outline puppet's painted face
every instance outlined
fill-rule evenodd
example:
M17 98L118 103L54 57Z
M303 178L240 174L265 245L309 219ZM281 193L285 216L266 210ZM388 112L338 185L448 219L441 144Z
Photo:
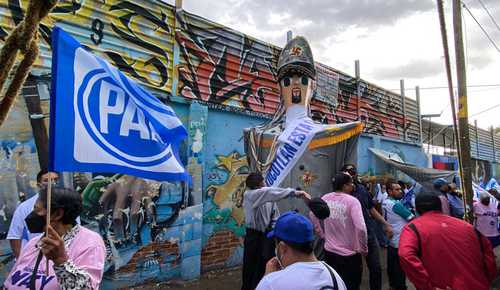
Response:
M282 97L284 101L285 107L287 109L292 105L301 105L307 107L310 101L312 93L312 81L307 75L301 74L295 73L297 74L290 74L285 76L280 80L280 84Z

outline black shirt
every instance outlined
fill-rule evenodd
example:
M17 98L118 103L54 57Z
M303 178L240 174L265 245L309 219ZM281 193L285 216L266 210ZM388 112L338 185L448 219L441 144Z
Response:
M355 189L352 195L358 199L361 205L364 219L367 229L368 237L372 237L374 233L375 221L371 216L369 212L374 206L373 200L372 200L371 196L367 190L361 183L355 182Z

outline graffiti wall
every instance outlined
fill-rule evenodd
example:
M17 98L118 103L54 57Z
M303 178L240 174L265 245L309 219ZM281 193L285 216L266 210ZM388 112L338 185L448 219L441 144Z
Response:
M64 173L60 185L73 188L81 193L83 204L83 212L80 218L83 225L101 234L107 249L107 253L103 289L114 289L142 283L151 279L164 280L176 277L192 279L200 274L201 237L202 231L202 203L192 196L197 193L182 183L157 182L119 174L99 173ZM26 112L22 104L16 104L5 127L1 129L0 174L1 201L0 218L0 281L6 276L14 261L6 236L10 223L10 219L17 205L37 192L35 176L39 170L37 154ZM189 106L172 104L173 108L184 123L188 124ZM187 143L180 152L186 165L188 157ZM189 143L196 143L196 138L190 138Z
M0 281L4 278L14 261L10 252L9 243L5 240L10 224L12 213L20 202L34 195L36 191L36 185L35 178L39 170L38 159L29 121L27 117L26 106L22 99L18 99L13 108L8 119L0 131Z
M484 160L481 160L472 158L471 160L472 166L472 175L473 181L477 183L477 184L486 183L493 177L494 177L492 163L488 161Z
M206 169L204 179L207 186L204 193L204 222L202 264L202 270L208 270L223 266L227 267L241 264L243 251L244 219L242 204L245 187L244 182L248 173L247 159L244 153L244 147L242 138L243 128L254 126L262 122L262 119L251 118L214 110L209 111L208 132L228 132L223 137L219 134L209 134L207 141L207 152L211 152L207 158Z
M101 234L108 249L103 289L111 289L129 286L151 280L164 280L172 278L193 279L203 271L240 264L242 259L242 238L244 234L243 210L241 206L245 180L248 170L243 148L242 129L262 123L275 112L280 103L279 90L276 80L276 66L280 48L266 43L184 11L178 11L161 1L113 0L81 0L77 1L61 1L40 27L41 54L32 72L34 76L50 80L51 55L50 42L52 28L57 25L68 31L90 50L104 57L123 72L145 86L161 99L171 105L188 129L190 138L183 146L181 158L193 178L191 187L178 183L163 183L110 173L65 173L63 185L74 188L82 194L85 208L81 218L83 225ZM317 62L318 73L311 108L313 119L325 123L338 123L361 120L366 124L364 132L400 140L418 141L418 130L416 102L407 98L404 112L401 97L361 80L357 79ZM21 95L7 122L0 131L0 279L5 276L13 259L5 238L13 211L19 202L37 192L35 177L39 169L35 144L23 98ZM0 0L0 44L24 17L28 0ZM411 148L409 160L418 159L417 146L381 141L382 147L402 151ZM48 113L47 100L42 100L43 112ZM358 152L368 152L365 145Z
M122 71L146 85L170 92L172 79L172 54L174 38L173 29L174 17L172 8L157 1L137 1L115 0L102 1L96 0L83 0L81 1L61 1L48 17L43 22L39 30L41 37L42 48L40 57L36 64L34 74L46 74L50 72L51 60L50 42L52 26L57 25L68 31L91 50L104 56ZM23 19L28 0L1 0L0 5L1 22L0 27L0 39L5 40L8 32Z
M53 26L58 25L70 32L91 50L105 57L122 71L145 85L155 89L160 94L209 103L212 108L242 112L264 117L274 113L279 103L278 87L275 78L277 60L280 52L279 48L184 11L175 12L175 8L160 1L111 0L107 1L91 0L61 2L40 27L43 45L41 56L33 73L41 75L50 73L50 33ZM414 99L405 98L378 87L363 80L359 80L325 65L317 63L318 76L311 110L316 119L328 123L338 123L362 119L366 124L365 132L394 138L418 141L419 128L416 103ZM0 0L0 40L4 40L8 32L23 19L28 0Z
M246 35L207 21L196 16L185 12L179 12L176 16L176 24L180 29L176 30L175 36L180 52L180 60L176 67L178 75L177 94L186 98L206 101L217 104L233 106L242 109L261 113L272 114L276 109L279 103L279 90L274 76L277 58L279 52L278 48L254 39Z

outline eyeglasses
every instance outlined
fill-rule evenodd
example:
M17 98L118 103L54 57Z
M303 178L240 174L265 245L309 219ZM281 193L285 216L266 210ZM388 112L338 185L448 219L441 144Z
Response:
M309 82L309 78L308 77L304 75L295 74L291 74L289 75L285 75L287 76L283 77L283 86L286 87L290 86L292 81L293 77L300 77L301 84L305 86L306 84L307 86Z

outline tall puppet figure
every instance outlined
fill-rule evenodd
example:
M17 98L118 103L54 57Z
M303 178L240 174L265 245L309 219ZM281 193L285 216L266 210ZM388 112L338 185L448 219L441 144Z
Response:
M277 78L280 87L281 97L280 104L272 119L264 125L245 129L245 147L251 171L261 171L265 178L265 185L271 187L290 187L305 190L315 197L330 192L332 188L332 178L344 163L355 163L357 158L357 139L364 126L359 122L330 125L317 124L310 117L310 103L315 85L316 73L312 51L305 37L298 36L289 41L281 53L278 61ZM284 201L279 204L284 209L298 208L306 212L306 207L301 203L293 204L289 201Z

